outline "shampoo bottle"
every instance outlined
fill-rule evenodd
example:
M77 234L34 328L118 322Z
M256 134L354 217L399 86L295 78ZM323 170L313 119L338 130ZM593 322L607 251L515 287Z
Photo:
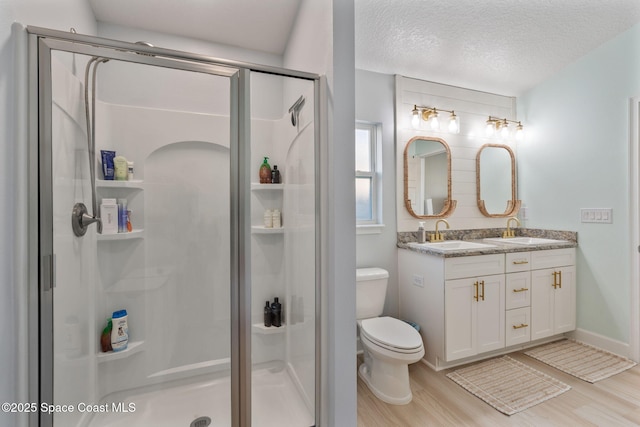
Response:
M281 179L280 172L278 169L277 165L275 165L273 166L272 175L272 183L276 184L281 183Z
M260 167L259 172L260 183L271 183L272 181L272 173L271 168L268 162L268 157L264 157L263 163Z
M282 307L278 297L274 297L274 301L271 305L272 321L272 326L279 327L282 325Z
M418 233L418 243L425 243L426 239L426 235L424 227L424 222L419 222Z
M132 161L127 161L127 180L130 181L134 180L134 162Z
M116 156L113 160L114 165L115 179L123 181L127 179L127 173L128 171L126 158L122 156Z
M128 334L129 334L127 318L127 310L120 310L113 313L112 318L112 322L111 345L114 352L122 351L127 349L128 344Z
M271 327L272 325L272 314L270 304L269 300L268 302L267 300L264 309L264 326L267 327Z

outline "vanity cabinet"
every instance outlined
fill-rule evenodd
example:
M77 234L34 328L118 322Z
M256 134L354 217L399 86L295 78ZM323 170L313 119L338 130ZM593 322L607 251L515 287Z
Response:
M418 323L425 345L425 362L437 370L453 366L461 362L481 358L483 354L494 355L499 351L516 345L525 346L534 341L575 329L575 248L545 250L450 257L426 254L406 249L399 250L399 318Z

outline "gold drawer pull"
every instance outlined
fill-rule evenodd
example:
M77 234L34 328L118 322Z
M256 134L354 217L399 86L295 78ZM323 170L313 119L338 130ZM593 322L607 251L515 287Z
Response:
M521 288L519 289L513 289L514 294L515 293L524 292L530 290L527 288Z
M523 323L519 325L514 325L512 326L514 330L517 329L525 328L529 326L530 325L526 324Z
M512 264L517 265L529 264L528 263L530 262L527 260L521 260L517 261L513 261Z

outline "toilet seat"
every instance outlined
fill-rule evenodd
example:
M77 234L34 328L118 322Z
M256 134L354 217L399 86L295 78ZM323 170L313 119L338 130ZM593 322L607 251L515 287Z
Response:
M408 354L421 352L423 348L423 344L420 334L410 325L400 320L390 317L379 317L375 318L367 319L361 321L361 334L374 344L393 352Z

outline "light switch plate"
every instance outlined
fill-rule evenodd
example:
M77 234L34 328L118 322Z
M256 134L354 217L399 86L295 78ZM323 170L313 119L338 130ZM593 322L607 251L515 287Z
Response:
M612 208L582 208L580 214L582 223L609 223L609 224L613 222L612 213Z

